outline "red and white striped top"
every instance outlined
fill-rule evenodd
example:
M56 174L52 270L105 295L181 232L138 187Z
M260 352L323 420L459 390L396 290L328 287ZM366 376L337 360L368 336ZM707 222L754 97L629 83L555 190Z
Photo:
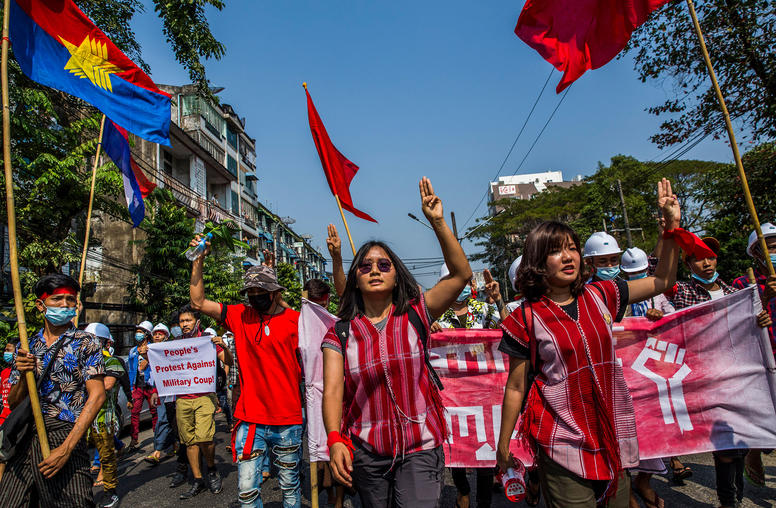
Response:
M601 281L587 285L577 300L578 312L576 321L553 301L545 297L531 305L533 319L531 333L527 333L521 309L517 309L501 324L506 334L499 349L508 354L518 345L528 349L530 340L536 337L539 372L528 394L519 433L540 447L554 461L583 478L593 480L613 480L613 471L638 465L638 446L632 401L613 348L611 326L622 309L618 285L612 281Z
M393 457L422 450L432 449L442 444L447 434L442 402L437 390L431 381L424 360L423 346L407 315L394 316L392 310L384 329L379 331L363 314L352 321L344 358L345 380L343 407L342 433L354 438L376 454ZM323 346L341 352L341 343L332 327L323 338ZM413 305L429 334L428 312L422 295Z

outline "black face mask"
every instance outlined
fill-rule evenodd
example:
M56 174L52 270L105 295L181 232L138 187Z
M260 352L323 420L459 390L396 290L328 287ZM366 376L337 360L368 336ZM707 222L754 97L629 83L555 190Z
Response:
M272 294L268 293L258 295L248 295L248 300L251 306L258 312L262 314L267 313L270 309L272 305L273 301Z

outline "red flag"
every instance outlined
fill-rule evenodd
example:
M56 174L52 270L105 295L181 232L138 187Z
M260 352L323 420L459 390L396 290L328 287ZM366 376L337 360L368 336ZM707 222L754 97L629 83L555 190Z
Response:
M367 214L355 208L353 204L349 189L350 183L358 171L359 167L342 155L332 143L307 89L304 88L307 96L308 116L311 131L331 192L339 198L342 207L360 218L374 222L378 222Z
M533 48L544 58L564 74L556 89L558 94L589 69L597 69L612 60L627 44L633 31L647 20L650 13L664 5L669 0L527 0L519 18L515 31L516 35Z

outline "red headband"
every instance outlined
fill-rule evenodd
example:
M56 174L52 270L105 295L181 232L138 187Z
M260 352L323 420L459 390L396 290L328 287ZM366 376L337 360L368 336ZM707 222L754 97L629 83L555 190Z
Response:
M77 296L76 292L73 288L64 286L56 289L51 293L43 293L40 297L41 300L44 300L51 296L59 294L68 294L73 296Z

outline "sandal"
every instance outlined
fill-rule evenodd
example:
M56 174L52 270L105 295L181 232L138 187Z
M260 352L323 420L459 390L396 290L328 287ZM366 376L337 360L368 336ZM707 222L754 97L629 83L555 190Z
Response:
M158 465L161 461L161 459L152 454L142 459L146 462L152 465Z
M102 480L98 480L93 483L93 487L101 487L104 485L104 481Z
M99 466L91 466L90 469L90 473L93 474L97 473L100 471L101 467Z

